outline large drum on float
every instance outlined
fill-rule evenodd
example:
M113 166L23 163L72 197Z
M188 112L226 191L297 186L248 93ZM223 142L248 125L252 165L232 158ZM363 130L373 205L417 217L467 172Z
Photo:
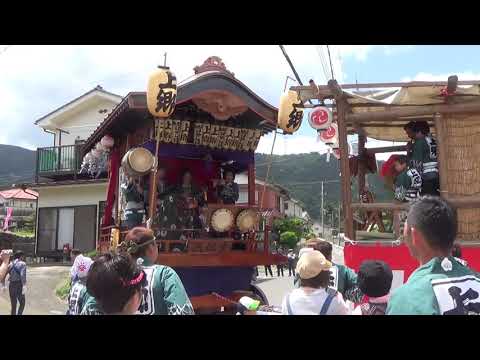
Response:
M253 209L246 209L242 211L241 211L237 217L236 222L236 224L239 230L243 233L245 233L249 231L254 230L257 225L259 221L259 216L258 212Z
M128 175L132 176L143 176L150 172L155 163L155 159L152 153L148 150L142 147L138 147L130 150L125 154L122 160L122 166Z
M234 223L234 216L232 212L228 209L223 208L225 209L218 209L213 212L211 218L211 225L214 230L218 232L224 232L229 231L232 227Z

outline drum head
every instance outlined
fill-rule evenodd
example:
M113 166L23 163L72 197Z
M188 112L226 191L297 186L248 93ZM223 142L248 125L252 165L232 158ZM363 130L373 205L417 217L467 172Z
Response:
M247 232L254 229L258 223L258 212L252 209L246 209L242 211L241 211L239 215L237 217L236 224L239 229L242 233Z
M234 216L232 212L228 209L218 209L213 212L213 213L211 217L211 225L214 230L218 232L223 232L227 231L231 229L234 223Z
M128 160L130 166L132 170L138 173L144 173L149 172L152 168L154 164L154 157L150 151L144 148L139 147L129 151Z

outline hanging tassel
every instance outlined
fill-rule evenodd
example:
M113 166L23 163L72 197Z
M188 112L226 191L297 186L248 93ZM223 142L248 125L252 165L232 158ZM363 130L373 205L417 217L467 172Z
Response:
M330 161L331 151L330 147L327 151L327 156L326 161L327 163Z

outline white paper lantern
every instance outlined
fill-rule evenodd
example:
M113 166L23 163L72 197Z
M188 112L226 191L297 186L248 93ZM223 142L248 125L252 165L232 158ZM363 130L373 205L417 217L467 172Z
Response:
M114 140L111 136L107 135L106 135L102 137L101 142L101 143L105 149L109 149L113 147L114 145Z
M302 122L303 116L303 105L302 101L298 97L297 92L289 90L282 94L280 100L280 104L278 112L278 125L285 133L292 134L297 131L300 127Z
M325 144L334 147L332 148L337 148L338 146L338 126L336 123L332 123L329 128L328 128L320 133L320 140L325 143Z
M309 114L309 123L311 127L317 130L324 130L329 128L332 122L333 116L332 111L326 107L320 106L322 107L317 107L312 110Z

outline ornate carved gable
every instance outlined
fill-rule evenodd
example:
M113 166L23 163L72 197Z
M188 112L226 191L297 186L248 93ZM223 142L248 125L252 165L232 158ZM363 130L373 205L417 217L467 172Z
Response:
M220 57L214 56L210 56L212 57L207 58L203 64L199 66L196 66L194 69L195 74L197 74L209 71L217 71L226 73L233 77L234 77L234 73L228 70L223 62Z

